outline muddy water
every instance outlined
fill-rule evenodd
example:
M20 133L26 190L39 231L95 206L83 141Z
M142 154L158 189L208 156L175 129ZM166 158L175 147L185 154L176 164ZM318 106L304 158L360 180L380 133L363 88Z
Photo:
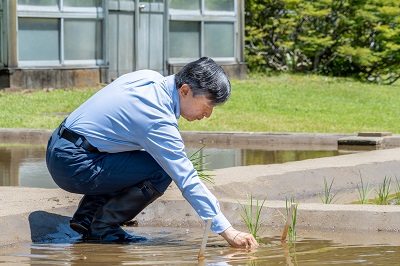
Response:
M79 242L76 238L65 241L52 241L56 243L26 243L0 249L0 263L8 265L396 265L400 257L400 247L396 245L372 244L344 244L327 239L304 238L298 238L295 244L282 245L278 237L264 237L260 246L257 250L236 249L228 246L220 236L211 233L206 247L204 260L198 261L198 254L202 238L202 230L194 229L164 228L134 228L130 227L126 229L130 232L136 231L149 239L144 242L129 245L107 244L91 244Z

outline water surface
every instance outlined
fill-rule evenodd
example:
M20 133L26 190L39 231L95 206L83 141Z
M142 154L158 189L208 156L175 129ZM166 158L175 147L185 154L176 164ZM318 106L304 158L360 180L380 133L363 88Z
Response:
M0 262L9 265L396 265L400 256L400 247L395 245L373 244L366 245L362 243L349 245L325 239L307 238L299 238L295 243L283 246L278 237L265 236L259 248L255 250L248 250L229 247L219 235L211 234L206 248L204 260L198 261L198 254L202 238L202 230L196 229L172 228L128 228L129 233L135 231L148 238L148 241L129 245L109 244L100 244L78 243L74 240L66 243L26 243L0 249Z
M57 186L52 180L48 172L45 162L45 157L46 147L43 145L10 145L10 146L0 146L0 186L17 186L28 187L51 188L56 188ZM325 157L335 156L350 153L347 151L340 151L336 149L311 149L297 150L281 150L277 149L273 150L264 149L230 148L213 148L208 146L198 154L203 157L204 167L210 170L237 166L256 165L262 165L280 163ZM188 155L195 153L199 148L188 147L187 152Z

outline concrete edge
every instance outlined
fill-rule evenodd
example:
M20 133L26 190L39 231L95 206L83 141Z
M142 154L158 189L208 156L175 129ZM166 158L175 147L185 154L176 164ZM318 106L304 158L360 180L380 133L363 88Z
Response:
M355 136L355 134L303 133L273 133L251 132L214 132L182 131L181 134L184 141L202 144L218 144L241 145L262 144L268 146L274 146L287 144L310 145L337 145L337 141L339 138ZM24 129L16 128L0 128L0 143L38 144L46 144L53 130Z
M309 203L299 203L298 206L296 228L304 230L316 230L355 231L375 231L400 232L400 225L398 221L400 217L400 208L396 206L360 205L327 204ZM202 222L197 214L185 200L160 200L155 203L137 218L139 223L148 226L202 226ZM264 222L264 226L276 228L282 228L286 222L281 214L286 214L286 202L282 201L265 201L261 214L260 220ZM246 206L247 202L220 201L222 211L230 222L235 226L245 226L245 225L239 214L243 213L242 206ZM170 213L177 213L177 215L171 217Z
M233 148L246 146L248 148L254 148L275 149L278 147L281 149L300 149L306 146L325 146L335 150L339 145L341 149L350 149L357 146L365 146L381 148L389 148L400 147L400 135L394 135L378 137L369 137L357 136L357 134L323 133L290 133L244 132L212 132L190 131L182 131L181 135L184 141L188 143L194 143L200 145L207 145L211 144L214 148L220 146ZM29 144L37 145L46 144L53 130L26 129L12 128L0 128L0 143L19 144Z
M397 237L400 230L400 225L398 221L400 217L400 208L396 206L354 205L300 203L298 206L296 230L302 230L320 232L351 233L368 234L380 232L396 233ZM62 240L68 240L79 236L68 227L69 220L76 208L75 204L71 206L41 210L20 214L0 217L0 223L4 229L0 243L0 247L21 243L46 241L45 243ZM202 221L186 200L165 200L159 199L147 208L135 218L140 226L153 227L175 227L186 228L203 226ZM266 201L261 212L261 220L265 229L278 229L283 228L285 222L282 214L286 213L286 203L282 201ZM238 213L242 213L241 205L237 202L222 201L220 205L223 212L235 227L246 227Z

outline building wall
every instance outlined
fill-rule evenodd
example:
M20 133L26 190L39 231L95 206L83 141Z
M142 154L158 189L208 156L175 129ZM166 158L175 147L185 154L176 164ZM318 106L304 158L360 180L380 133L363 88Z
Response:
M230 78L243 79L247 77L247 67L244 61L243 0L226 0L228 11L217 11L221 2L209 1L216 5L216 10L206 8L207 0L197 0L200 4L197 10L186 12L179 3L185 5L190 2L175 0L157 0L142 2L138 0L92 0L90 6L82 7L79 1L66 0L59 2L55 0L50 1L38 0L34 2L26 0L0 0L0 88L47 88L86 87L108 82L125 73L141 69L153 69L165 75L176 73L183 65L202 56L210 56L223 67ZM61 3L72 3L72 6L60 6ZM187 36L197 36L197 42ZM226 29L234 32L225 34ZM196 53L191 52L196 45Z
M65 68L39 69L20 69L16 68L10 69L0 69L0 83L3 88L59 88L82 87L89 87L97 85L100 83L106 83L107 68L97 67L93 68L73 68L69 69Z

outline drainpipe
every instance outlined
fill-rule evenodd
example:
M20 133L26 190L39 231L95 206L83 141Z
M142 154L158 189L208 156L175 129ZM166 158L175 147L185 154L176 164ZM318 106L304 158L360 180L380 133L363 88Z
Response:
M170 75L168 67L169 49L169 10L168 5L169 1L167 0L165 0L164 3L164 18L163 16L164 22L163 33L164 37L163 50L163 76Z
M239 54L239 62L245 62L245 52L244 54L245 46L245 21L245 1L243 0L239 0L240 6L238 14L239 22L240 23L239 28L239 45L240 49Z
M139 34L140 12L140 0L135 0L134 13L134 56L134 71L138 70L139 65L138 62L138 55L139 51L138 50L139 46L139 42L138 38Z
M17 1L8 1L8 15L7 13L8 19L8 45L7 43L8 49L8 57L7 64L8 62L8 67L17 67L18 65L17 52L18 47L17 36Z

